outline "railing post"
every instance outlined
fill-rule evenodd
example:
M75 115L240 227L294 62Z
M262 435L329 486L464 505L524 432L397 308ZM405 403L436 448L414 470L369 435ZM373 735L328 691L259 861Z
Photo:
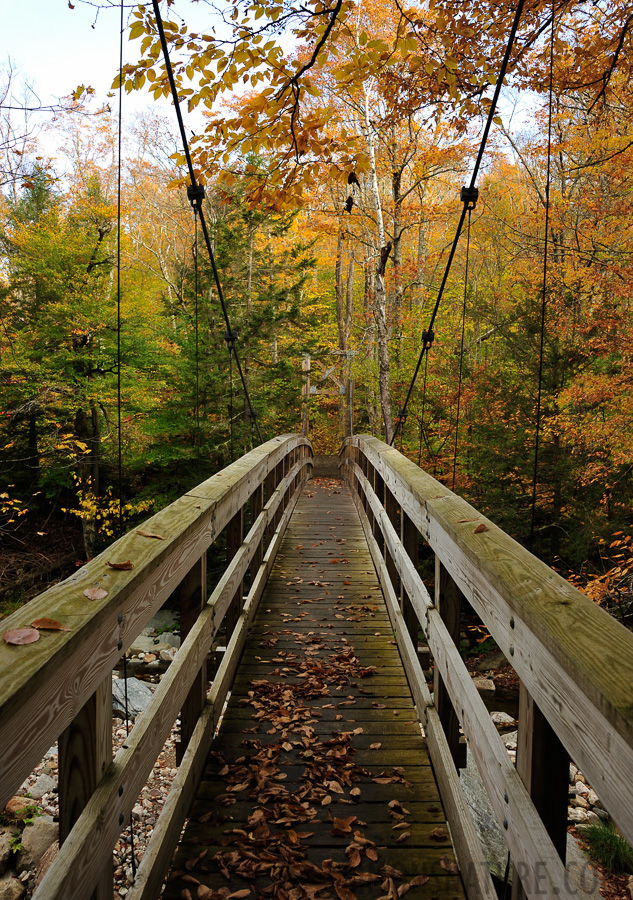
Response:
M206 553L204 553L181 582L179 589L180 599L180 620L181 638L183 642L195 623L207 600L207 586ZM180 764L205 702L207 687L207 667L206 661L196 674L180 714L180 739L176 745L176 753L177 763Z
M461 616L461 604L462 594L436 554L435 559L435 605L441 616L453 641L458 645L460 632ZM466 764L466 744L460 742L459 725L459 720L454 710L447 690L435 666L434 685L434 702L454 761L457 769L464 768Z
M384 501L385 508L387 515L397 535L400 529L399 520L399 507L395 498L390 490L383 483ZM393 558L385 540L383 552L390 579L396 595L400 594L400 577Z
M384 482L381 476L375 467L373 470L373 482L374 492L381 506L385 505L385 493ZM372 531L381 553L384 554L384 540L378 519L372 517Z
M253 524L261 513L264 505L264 486L262 482L256 489L251 496L251 519ZM263 549L262 540L260 540L258 546L255 551L250 565L251 579L251 585L262 562L263 556Z
M110 673L60 736L58 748L59 826L59 843L63 844L104 774L112 759L112 679ZM110 859L101 874L91 900L111 900L113 889L113 867Z
M418 563L418 531L410 518L401 509L400 518L400 529L401 541L405 551L416 568ZM406 628L417 651L418 643L419 623L410 599L401 582L400 591L400 603Z
M520 685L516 768L559 855L564 863L566 858L569 767L569 756L563 745L523 684ZM533 883L538 874L528 869L524 861L515 859L513 865L512 900L523 900L527 896L521 882L526 876Z
M243 540L243 508L241 508L226 525L226 561L228 565L238 552ZM240 582L228 607L225 616L226 638L227 646L241 612L243 604L243 582Z

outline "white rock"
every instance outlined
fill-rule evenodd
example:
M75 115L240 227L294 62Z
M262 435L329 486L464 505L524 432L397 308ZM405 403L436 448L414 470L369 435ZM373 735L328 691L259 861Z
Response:
M164 649L160 651L160 659L164 661L171 661L175 658L177 651L177 647L169 647L168 649Z
M589 803L583 796L578 796L572 800L570 805L575 808L579 808L587 810L591 807Z
M584 823L588 822L588 814L586 810L579 808L569 808L568 811L568 821L575 823Z
M587 821L590 823L596 823L601 821L599 817L594 811L588 809L587 814Z
M518 731L512 731L514 732L509 732L501 736L504 743L507 748L515 750L517 745Z
M600 804L600 800L597 794L594 790L590 788L586 794L586 798L591 805L594 806Z
M569 782L571 784L575 784L577 778L578 770L576 766L572 763L570 763L570 767Z
M132 810L132 815L134 819L138 821L145 815L145 811L143 807L136 805Z
M498 725L515 725L515 719L507 713L499 711L494 711L489 714L493 722Z
M578 794L584 795L588 794L589 790L586 784L578 780L575 782L575 787Z

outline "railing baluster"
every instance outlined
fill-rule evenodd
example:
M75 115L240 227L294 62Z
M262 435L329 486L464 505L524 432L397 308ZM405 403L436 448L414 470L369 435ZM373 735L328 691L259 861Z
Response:
M521 684L519 702L519 716L517 750L517 769L548 832L561 859L566 862L568 800L569 756L559 739L525 687ZM520 879L526 877L533 883L538 874L522 860L513 860L512 900L524 900L527 896Z
M242 508L235 514L226 526L226 561L228 565L234 557L242 544L243 538L243 529L244 521ZM235 626L240 614L243 603L243 582L241 582L236 589L232 600L225 616L226 636L227 645Z
M182 581L179 588L180 602L180 620L181 638L183 642L194 625L207 600L206 552L199 559ZM177 763L180 764L205 702L207 686L207 666L206 661L196 674L180 714L180 739L176 745L176 753Z
M435 605L451 637L458 647L459 641L461 618L461 604L462 594L436 555L435 562ZM465 743L460 742L459 721L451 703L447 690L438 672L436 666L434 680L434 702L447 739L450 750L457 769L463 768L466 764L466 747Z
M409 517L401 509L400 534L404 549L415 567L417 567L419 538L417 529ZM419 622L410 599L401 581L400 594L400 603L406 627L415 648L418 649Z
M58 746L59 834L60 847L68 837L73 827L112 760L112 678L109 674L60 736ZM113 870L112 859L102 870L91 900L111 900L113 891Z

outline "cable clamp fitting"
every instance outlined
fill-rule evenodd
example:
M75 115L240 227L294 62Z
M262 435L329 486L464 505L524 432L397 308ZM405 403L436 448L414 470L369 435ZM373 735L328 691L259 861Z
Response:
M199 184L191 185L191 184L187 186L187 196L191 205L196 209L200 209L205 196L205 190L203 185Z
M434 340L435 336L434 331L422 331L422 342L424 349L430 349Z
M246 411L246 415L249 420L257 421L258 413L256 409L252 407L248 407Z
M239 337L239 333L238 329L233 329L224 333L224 339L229 347L234 346Z
M398 419L402 424L406 423L408 417L408 413L406 409L405 408L401 408L398 413Z
M471 210L475 208L479 194L478 188L462 186L460 196L461 202L466 204L466 208Z

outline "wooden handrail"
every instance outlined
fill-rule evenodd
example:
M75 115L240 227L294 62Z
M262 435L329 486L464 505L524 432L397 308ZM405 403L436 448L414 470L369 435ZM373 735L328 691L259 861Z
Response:
M633 635L606 613L464 501L385 443L367 435L347 439L342 452L342 469L355 491L376 564L395 596L401 583L406 606L419 622L427 638L440 678L439 688L446 691L469 744L514 859L525 861L530 872L540 871L542 880L523 885L527 896L545 894L572 896L564 868L543 824L505 750L468 675L437 604L441 571L445 571L476 611L520 677L524 687L570 755L580 767L625 835L633 840L633 781ZM410 522L436 556L436 597L432 601L394 525ZM430 701L421 686L423 678L411 640L404 655L409 658L409 676L418 686L418 708L429 725ZM568 767L565 761L563 791L565 825ZM400 626L399 644L410 637ZM519 745L527 739L519 722ZM431 752L438 735L428 734Z
M14 793L56 738L76 726L89 700L100 692L105 693L111 718L111 698L102 690L116 662L179 584L192 583L194 590L205 591L200 574L207 549L232 519L251 501L252 524L207 603L203 602L199 614L145 712L137 720L123 748L93 776L93 789L73 818L77 820L35 896L45 898L72 898L112 896L112 881L99 874L108 868L114 844L158 755L205 662L213 638L221 624L231 616L235 625L219 672L193 726L181 776L188 784L195 774L191 759L199 766L231 682L249 622L253 614L292 509L311 468L312 450L307 438L287 434L258 447L148 520L141 530L161 535L163 540L151 539L132 531L66 581L54 587L5 620L3 628L19 627L41 617L53 618L70 627L70 632L44 633L38 642L24 647L0 646L0 809ZM97 584L109 591L102 601L88 601L82 591ZM250 566L252 587L243 601L241 583ZM107 562L132 561L131 570L111 570ZM156 828L155 832L180 832L173 822L170 828ZM185 811L177 803L174 823Z

